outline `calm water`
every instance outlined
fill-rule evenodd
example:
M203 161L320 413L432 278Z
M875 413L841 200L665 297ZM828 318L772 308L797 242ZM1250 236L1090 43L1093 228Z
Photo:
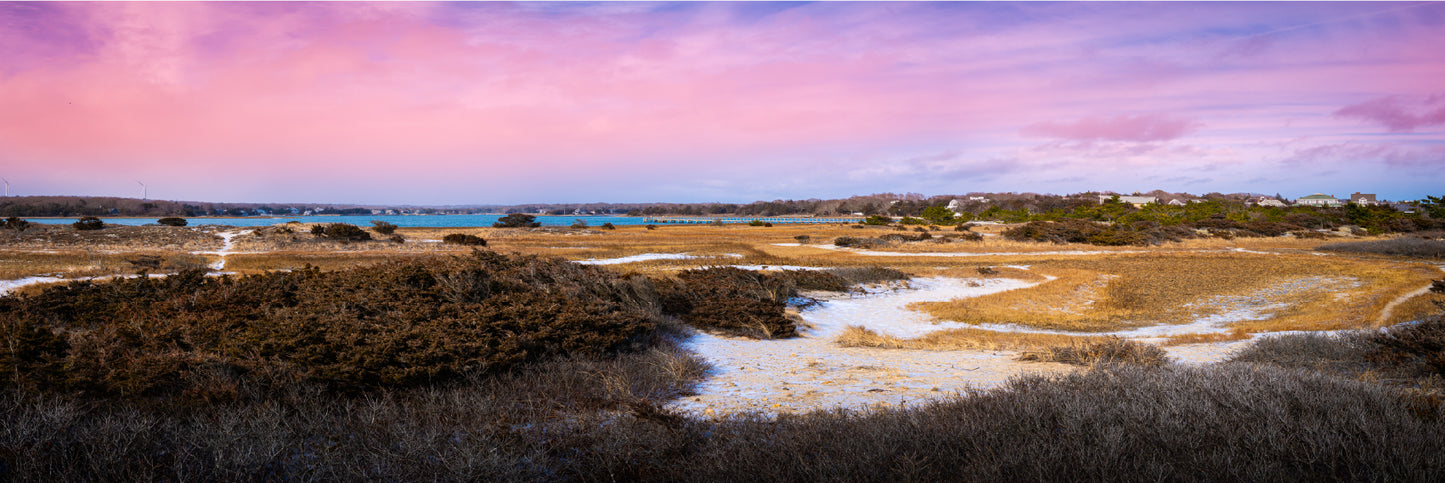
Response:
M370 226L372 220L382 220L404 227L488 227L505 215L358 215L354 216L305 216L262 218L187 218L190 226L209 225L239 226L243 227L272 225L295 221L306 223L347 223L365 227ZM539 216L535 219L544 226L569 226L576 220L581 219L591 226L598 226L609 222L615 225L644 225L644 217L608 216ZM106 224L125 225L143 225L156 223L159 218L102 218ZM48 224L68 224L76 222L78 218L27 218L32 222Z

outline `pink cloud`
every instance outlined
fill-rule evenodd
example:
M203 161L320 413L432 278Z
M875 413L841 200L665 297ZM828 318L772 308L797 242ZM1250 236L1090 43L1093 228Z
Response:
M1082 141L1127 141L1144 142L1165 141L1175 139L1195 131L1201 124L1195 120L1179 119L1161 114L1142 114L1140 115L1123 115L1111 117L1088 117L1071 123L1049 122L1036 123L1026 126L1020 131L1023 135L1033 137L1043 137Z
M1379 124L1394 132L1412 132L1419 128L1441 125L1445 125L1445 96L1435 95L1419 101L1409 101L1398 96L1387 96L1347 106L1335 111L1336 116L1356 118Z

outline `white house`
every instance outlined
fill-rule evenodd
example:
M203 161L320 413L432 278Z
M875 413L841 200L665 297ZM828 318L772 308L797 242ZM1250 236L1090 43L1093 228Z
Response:
M1345 202L1330 195L1316 193L1297 199L1294 203L1298 205L1315 206L1343 206Z
M1118 196L1120 202L1131 204L1137 207L1150 203L1157 203L1157 198L1153 196L1123 196ZM1116 195L1099 195L1099 203L1103 204Z

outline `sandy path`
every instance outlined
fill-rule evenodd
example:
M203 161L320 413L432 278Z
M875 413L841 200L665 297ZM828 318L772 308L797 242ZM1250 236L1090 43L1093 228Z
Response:
M228 254L235 253L233 239L238 236L245 235L250 233L254 230L242 230L244 231L224 232L215 233L223 239L223 247L217 251L202 251L192 252L192 254L201 255L215 255L220 257L220 260L211 264L210 268L218 271L224 269L225 265L225 258Z

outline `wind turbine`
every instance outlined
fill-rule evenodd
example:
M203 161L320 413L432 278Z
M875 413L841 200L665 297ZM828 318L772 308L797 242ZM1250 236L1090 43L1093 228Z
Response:
M8 197L9 185L8 179L0 178L4 183L4 187L5 197Z
M136 182L141 186L142 190L142 199L143 201L147 199L147 195L146 186L145 184L139 181Z

